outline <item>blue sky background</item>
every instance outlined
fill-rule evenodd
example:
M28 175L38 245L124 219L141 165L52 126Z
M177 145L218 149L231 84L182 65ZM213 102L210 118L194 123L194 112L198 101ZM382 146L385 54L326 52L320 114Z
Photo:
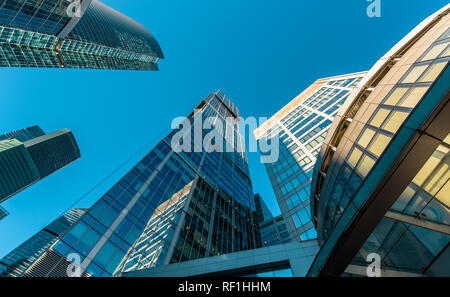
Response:
M446 4L447 0L382 0L382 18L369 18L366 14L367 0L330 0L314 1L292 0L198 0L189 1L173 0L103 0L107 4L141 23L153 33L163 49L166 59L160 62L160 72L117 71L58 69L0 69L0 134L38 124L48 133L63 128L72 130L80 147L82 158L64 169L15 196L2 205L12 214L0 223L0 258L53 220L90 189L146 144L146 150L106 182L76 206L89 207L165 135L169 133L172 119L178 116L186 116L208 94L220 88L238 105L243 116L270 117L318 78L367 70L398 41L421 21ZM250 170L255 192L259 192L275 214L280 213L264 167L259 161L259 155L249 154Z

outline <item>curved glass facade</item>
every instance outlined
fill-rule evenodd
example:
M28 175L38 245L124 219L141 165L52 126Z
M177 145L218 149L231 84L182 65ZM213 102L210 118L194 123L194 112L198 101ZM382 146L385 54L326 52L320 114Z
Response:
M70 18L67 11L71 2L64 0L46 0L42 1L28 0L24 1L6 0L0 5L0 67L35 67L68 68L118 69L127 70L158 70L157 62L164 56L158 43L149 31L137 22L96 0L85 0L81 3L80 10L81 18L75 16Z
M449 133L448 128L440 126L431 132L423 132L432 127L430 123L438 121L436 115L448 98L448 65L450 58L450 20L447 8L439 12L443 18L437 18L438 13L427 20L376 64L364 81L365 86L350 96L352 100L338 118L334 129L325 142L315 170L312 195L313 202L312 211L316 217L316 225L321 248L309 275L332 275L343 272L344 258L348 259L347 266L353 256L351 250L359 249L357 236L361 237L372 234L355 260L358 264L365 263L365 257L372 253L381 253L384 267L397 271L431 274L427 269L448 244L449 225L447 219L449 212L448 203L431 198L448 182L448 167L445 163L448 145L443 141ZM419 164L429 177L433 175L432 192L420 191L421 183L417 184L418 179L425 183L426 178L420 171L417 177L411 176L412 181L406 190L402 186L406 187L408 181L407 174L401 176L399 171L409 165L407 173L412 174ZM376 216L385 215L375 231L370 227ZM429 221L439 226L423 226L411 218ZM439 148L432 156L429 162L424 163L436 145L436 139L440 139ZM420 148L413 160L407 160L408 152ZM429 135L435 138L427 145L420 143ZM403 215L400 223L396 222L398 215ZM439 162L444 162L439 168L434 169ZM399 249L396 253L388 254L395 248ZM423 257L429 259L416 264ZM411 266L417 264L414 268L407 265L408 258ZM348 253L343 252L344 246L348 248ZM370 224L363 226L366 219ZM387 191L384 197L378 196ZM431 208L425 209L429 202ZM437 230L437 235L430 235ZM444 195L450 195L447 190Z
M68 22L70 18L67 14L67 9L71 2L64 0L3 0L0 6L0 26L15 28L51 35L57 35Z

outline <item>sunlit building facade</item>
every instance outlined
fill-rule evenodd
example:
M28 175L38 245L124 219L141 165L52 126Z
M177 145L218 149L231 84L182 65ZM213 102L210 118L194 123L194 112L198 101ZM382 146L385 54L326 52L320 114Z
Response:
M367 275L367 267L377 254L381 262L381 276L450 276L450 209L450 121L450 95L449 91L450 73L448 66L450 55L450 4L423 21L377 62L353 92L337 116L319 154L313 177L311 196L312 201L311 208L321 248L309 272L310 276Z
M254 199L244 142L238 128L239 112L236 106L219 90L205 98L179 128L174 130L165 138L94 205L72 229L68 232L39 259L27 272L27 276L67 276L67 268L74 254L80 257L80 275L99 277L120 276L122 273L256 248L261 246ZM225 151L215 150L204 141L208 134L195 124L195 119L201 120L206 118L213 119L215 125L222 127L219 136L230 147ZM187 150L180 150L180 146L186 140L189 145ZM187 123L194 123L187 129ZM204 143L208 149L201 149ZM183 135L183 142L178 137Z
M365 72L320 79L313 84L284 107L256 130L254 132L256 138L259 142L262 140L266 141L279 137L279 159L275 162L265 164L274 192L291 239L296 240L309 240L317 238L317 234L311 219L310 206L310 185L316 157L325 138L333 120L339 109L347 99L350 93L361 80Z
M64 129L52 133L46 134L38 127L35 127L9 133L0 136L0 203L5 201L30 186L56 172L80 158L81 154L75 139L71 131Z
M86 210L84 209L74 209L69 211L48 225L23 243L0 260L0 277L20 277L33 262L43 253L65 232L80 219Z
M0 67L37 67L60 68L85 68L135 70L158 70L158 61L164 56L157 42L150 32L140 24L97 0L82 0L78 6L76 1L52 0L44 0L40 1L28 0L21 1L13 0L4 0L0 5Z

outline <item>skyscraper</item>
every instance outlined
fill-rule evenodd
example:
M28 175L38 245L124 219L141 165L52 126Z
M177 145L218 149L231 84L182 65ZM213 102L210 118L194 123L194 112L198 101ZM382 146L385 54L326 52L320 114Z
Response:
M311 218L309 203L310 184L316 157L325 138L333 120L339 109L347 99L350 93L361 80L365 72L351 74L321 79L319 79L284 107L267 121L254 131L255 137L259 142L279 137L279 157L276 162L265 164L271 183L285 223L292 240L309 240L317 237Z
M68 229L79 220L81 216L85 213L86 209L73 209L68 212L51 223L22 244L0 260L0 277L20 277L32 263L56 241L59 236L60 236Z
M309 272L310 276L368 275L368 264L378 265L381 276L450 276L450 169L450 94L449 89L450 71L448 67L450 56L450 5L447 5L417 26L375 64L351 95L337 116L321 149L314 172L311 195L311 207L321 248Z
M81 265L80 275L103 276L117 276L124 272L131 271L255 248L260 246L254 198L248 167L244 143L238 128L239 111L227 96L220 91L206 97L177 130L176 128L87 211L81 220L42 256L26 273L30 276L67 276L67 267L71 264L69 260L75 255L79 258ZM216 127L221 127L218 141L222 140L229 148L225 151L217 150L208 145L203 149L209 134L195 123L197 118L201 124L206 119L212 119ZM183 144L188 144L186 150L180 150L178 137L183 135Z
M4 0L0 5L0 67L29 67L74 68L118 69L131 70L158 70L157 60L164 58L162 51L157 42L150 32L137 22L96 0L71 1L55 0L44 0L40 1L28 0L21 1L13 0Z
M80 152L74 137L71 131L64 129L48 134L44 134L40 128L34 127L10 133L0 136L0 156L0 203L4 201L33 184L66 166L81 157ZM16 137L22 140L20 142Z

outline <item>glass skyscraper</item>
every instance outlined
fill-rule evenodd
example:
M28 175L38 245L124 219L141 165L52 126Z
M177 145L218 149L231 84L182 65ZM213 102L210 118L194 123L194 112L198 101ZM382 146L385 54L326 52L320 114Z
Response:
M140 24L97 0L82 0L78 6L76 1L54 0L3 0L0 4L0 67L35 67L68 68L121 69L126 70L158 70L157 60L164 58L161 48L151 33Z
M51 223L22 244L0 260L0 277L20 277L33 262L44 252L66 231L74 224L78 221L85 212L85 209L73 209Z
M447 5L417 26L375 64L355 90L337 116L321 149L314 171L311 195L311 210L318 233L318 240L321 248L309 272L310 276L367 275L367 266L378 257L381 276L450 276L450 123L450 94L449 90L450 72L448 65L450 58L450 5Z
M251 249L261 246L254 199L243 138L239 131L239 110L220 90L205 98L186 120L183 124L194 123L189 129L179 128L174 130L158 144L115 185L87 211L83 218L41 257L27 272L27 276L67 276L67 268L72 262L71 258L76 255L80 258L81 276L118 276L125 272ZM216 127L221 127L219 136L229 148L225 151L217 150L207 145L203 150L201 146L207 138L204 130L198 127L195 122L207 118L212 119ZM191 141L187 150L179 150L177 136L182 135ZM196 140L197 136L200 140L200 145Z
M40 128L35 126L35 127L25 129L5 134L0 136L0 203L8 199L19 192L80 158L81 155L77 144L71 131L64 129L46 135Z
M279 157L277 162L265 164L274 192L291 239L296 240L308 240L318 238L311 219L309 195L311 179L316 158L333 120L339 109L347 99L350 93L361 80L365 72L320 79L313 84L284 107L254 132L257 141L269 141L275 137L279 137Z

